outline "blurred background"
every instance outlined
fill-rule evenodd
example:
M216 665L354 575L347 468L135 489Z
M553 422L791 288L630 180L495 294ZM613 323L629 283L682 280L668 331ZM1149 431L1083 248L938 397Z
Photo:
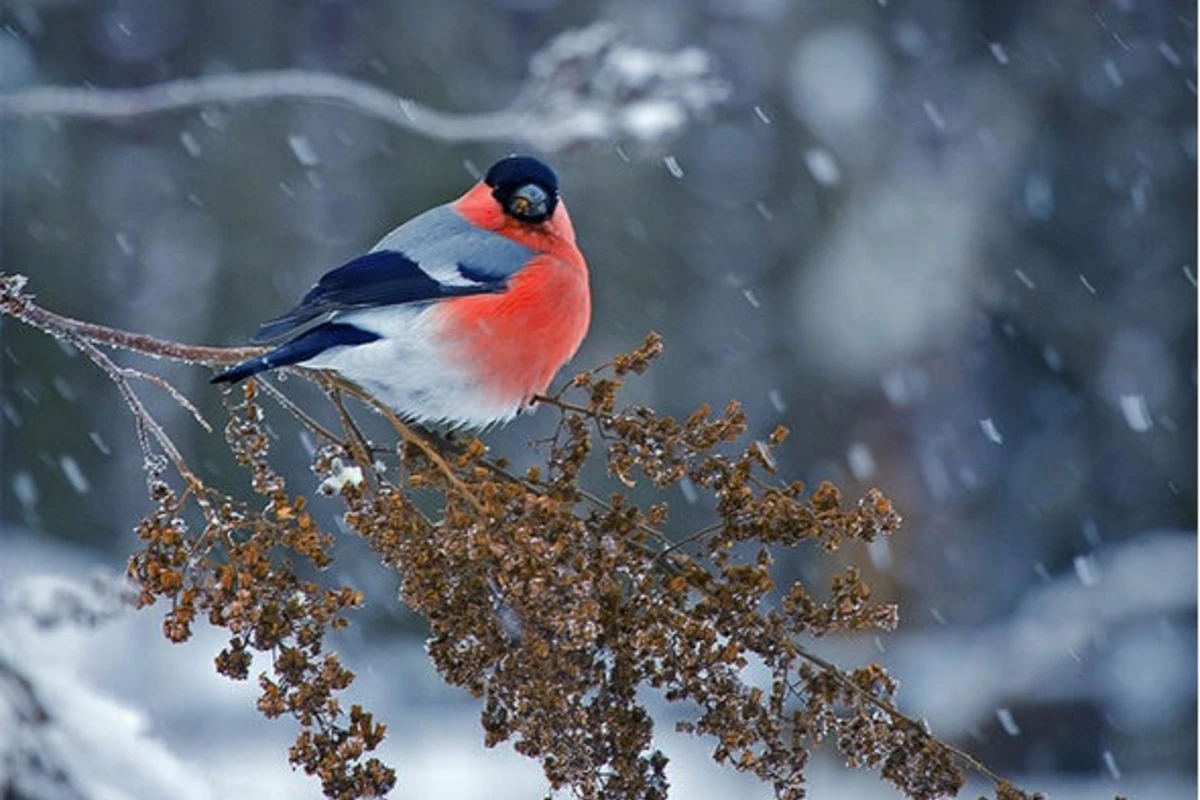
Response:
M40 85L130 87L186 77L299 67L351 76L449 112L496 111L523 89L532 55L560 33L602 20L619 25L629 43L653 51L704 50L728 86L728 99L673 138L627 136L539 153L555 166L592 274L595 323L571 370L592 367L659 330L667 355L624 395L674 415L740 398L759 436L784 423L793 435L779 451L780 472L812 483L831 478L853 496L876 485L894 499L907 523L893 541L846 553L902 611L897 635L825 643L841 664L879 660L901 678L903 706L1002 773L1058 797L1194 798L1196 789L1196 6L1190 2L874 0L501 0L272 2L116 0L0 1L0 92ZM0 119L0 268L28 275L41 303L64 314L184 341L237 345L324 272L356 255L405 218L460 194L491 161L525 142L441 142L331 104L289 101L106 121L35 117ZM211 673L220 637L208 631L183 648L160 639L158 609L116 618L96 629L45 623L37 609L92 602L60 580L122 570L147 502L130 418L112 386L88 361L7 319L0 331L0 660L30 681L65 732L45 742L18 732L12 681L0 688L0 783L20 797L59 797L13 767L22 751L55 762L84 797L158 797L317 796L317 786L286 768L287 722L265 723L253 709L253 687L228 684ZM420 625L395 601L396 581L356 540L340 538L333 578L364 588L369 602L337 645L361 679L350 692L391 726L385 754L401 773L396 797L528 797L544 791L538 768L502 748L484 751L476 704L429 674ZM676 797L768 797L768 789L705 764L709 743L674 737L665 706L661 726ZM231 485L242 479L221 456L223 444L147 385L153 408L208 478ZM546 409L484 437L519 466L540 459L531 443L554 426ZM812 797L892 797L887 785L816 759ZM276 454L295 491L312 491L308 443L278 415ZM201 368L152 364L217 421L220 400ZM687 532L710 521L709 506L683 489L673 493L672 530ZM819 582L830 566L817 552L781 555L783 574ZM336 502L316 509L336 529Z

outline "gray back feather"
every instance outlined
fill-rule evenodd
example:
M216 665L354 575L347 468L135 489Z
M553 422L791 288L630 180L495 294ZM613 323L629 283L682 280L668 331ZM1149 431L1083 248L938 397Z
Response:
M503 280L517 272L533 256L534 251L497 233L478 228L468 222L447 203L432 209L410 220L387 234L371 251L394 250L405 254L441 283L456 286Z

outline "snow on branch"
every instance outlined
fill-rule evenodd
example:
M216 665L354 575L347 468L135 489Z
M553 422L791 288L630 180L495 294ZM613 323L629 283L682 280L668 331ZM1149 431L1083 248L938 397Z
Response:
M498 112L456 113L438 110L371 84L338 75L306 70L265 71L182 79L136 88L39 86L0 95L0 118L43 116L114 120L214 105L238 105L283 100L303 100L338 104L420 135L446 141L514 141L548 152L601 141L630 140L649 147L679 133L691 120L708 112L729 95L706 52L693 48L667 54L625 43L617 26L598 24L561 34L532 56L529 75L514 101Z

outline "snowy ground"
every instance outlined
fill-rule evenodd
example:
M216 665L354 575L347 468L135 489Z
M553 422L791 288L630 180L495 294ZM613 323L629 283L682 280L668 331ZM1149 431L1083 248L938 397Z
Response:
M95 564L87 553L28 537L8 537L0 570L0 662L28 679L28 686L0 677L0 786L9 779L33 798L253 798L264 800L320 796L315 783L286 766L285 755L292 729L286 721L268 723L253 710L254 686L222 680L212 669L211 656L221 647L218 633L203 628L187 646L173 646L161 637L157 612L132 613L116 608L103 565ZM1167 535L1101 559L1108 588L1100 605L1085 603L1090 585L1053 582L1007 626L969 636L893 637L884 658L906 681L908 704L926 709L935 729L951 730L974 724L991 696L1044 692L1063 682L1063 662L1075 663L1088 644L1126 615L1160 616L1194 601L1195 546L1192 537ZM391 726L383 757L400 768L396 798L529 798L546 791L538 767L505 747L489 750L482 746L476 703L440 683L430 669L417 640L374 642L346 656L361 674L354 691ZM1180 774L1125 774L1115 759L1091 776L1044 774L1016 776L1022 784L1068 800L1114 795L1171 800L1195 797L1194 778ZM673 798L768 797L766 789L754 781L710 764L705 743L664 732L661 744L672 757ZM812 798L892 798L896 794L870 774L849 773L827 758L817 758L810 772ZM1146 676L1158 697L1187 697L1194 675L1187 664L1163 662L1156 653L1159 670ZM1140 577L1139 565L1156 568L1161 579L1140 595L1127 583ZM845 643L834 648L847 659L872 657L868 644ZM33 702L46 715L45 725L16 724ZM39 766L57 765L65 780L52 781Z

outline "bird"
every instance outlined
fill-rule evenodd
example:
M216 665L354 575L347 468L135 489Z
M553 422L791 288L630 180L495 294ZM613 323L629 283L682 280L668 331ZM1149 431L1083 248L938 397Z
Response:
M234 365L211 378L213 383L234 383L266 371L292 365L332 371L354 383L411 422L480 430L512 419L546 391L555 374L575 355L587 332L592 314L588 271L553 169L532 156L512 155L495 162L482 179L456 200L423 212L388 233L370 251L324 274L292 310L262 324L251 341L273 347L269 352Z

